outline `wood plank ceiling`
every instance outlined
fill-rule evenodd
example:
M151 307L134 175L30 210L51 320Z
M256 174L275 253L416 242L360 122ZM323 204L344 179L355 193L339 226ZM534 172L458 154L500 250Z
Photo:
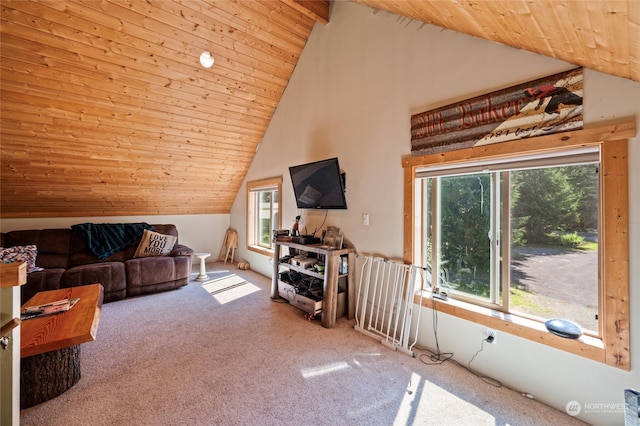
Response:
M2 104L1 197L2 217L41 217L228 213L231 205L316 20L328 22L329 2L314 3L311 11L292 1L241 1L163 0L151 1L129 0L43 1L2 0L1 95ZM210 51L216 63L207 70L198 63L202 51Z
M236 0L107 0L41 1L1 0L1 96L0 217L41 217L228 213L315 22L329 22L329 1L273 0L258 1ZM517 47L617 76L640 81L640 1L590 1L524 0L502 1L468 0L424 1L353 0L366 5L486 39ZM208 70L197 61L202 51L211 51L216 64Z

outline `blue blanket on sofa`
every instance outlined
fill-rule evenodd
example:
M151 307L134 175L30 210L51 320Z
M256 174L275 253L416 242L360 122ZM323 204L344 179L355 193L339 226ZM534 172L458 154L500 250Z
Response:
M103 259L135 243L140 240L145 229L153 230L153 226L146 223L123 223L105 224L83 223L70 226L72 229L76 230L87 245L89 250L99 259Z

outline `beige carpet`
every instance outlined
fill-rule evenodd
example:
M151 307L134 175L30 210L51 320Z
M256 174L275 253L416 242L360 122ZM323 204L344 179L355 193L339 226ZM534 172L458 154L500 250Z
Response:
M21 412L21 425L315 425L550 425L583 424L564 413L527 398L514 391L485 382L452 362L429 366L415 358L391 350L353 329L353 322L341 317L333 329L324 329L318 321L306 321L303 312L288 304L274 302L270 298L270 280L257 274L217 263L209 266L211 280L205 283L193 282L181 289L104 304L96 341L81 346L82 378L75 386L57 398Z

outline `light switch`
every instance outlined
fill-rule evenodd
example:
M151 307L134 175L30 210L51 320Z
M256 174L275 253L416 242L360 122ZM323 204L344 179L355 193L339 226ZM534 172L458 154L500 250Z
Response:
M362 225L367 226L369 226L369 214L365 213L366 214L362 214Z

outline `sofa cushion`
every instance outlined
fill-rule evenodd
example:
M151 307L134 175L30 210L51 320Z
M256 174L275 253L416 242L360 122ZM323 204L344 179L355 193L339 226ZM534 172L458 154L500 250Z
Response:
M44 269L36 266L37 249L35 245L26 245L24 246L16 246L5 248L0 248L0 260L6 263L21 262L26 262L27 268L27 273L31 273Z
M171 256L190 256L194 254L194 250L187 246L180 244L176 244L173 249L170 255Z
M191 256L179 256L177 257L165 256L158 257L136 258L125 262L125 266L127 277L127 296L131 296L135 295L176 288L188 284L191 271Z
M166 256L170 254L177 240L177 237L170 235L163 234L145 229L142 237L133 258L159 256Z
M20 287L21 291L21 301L24 303L40 291L44 291L60 289L63 274L66 270L63 268L52 268L28 274L27 279L27 283Z
M126 274L123 262L103 262L77 266L67 269L64 273L62 279L61 287L65 288L96 283L102 284L104 291L104 302L109 302L126 298Z

